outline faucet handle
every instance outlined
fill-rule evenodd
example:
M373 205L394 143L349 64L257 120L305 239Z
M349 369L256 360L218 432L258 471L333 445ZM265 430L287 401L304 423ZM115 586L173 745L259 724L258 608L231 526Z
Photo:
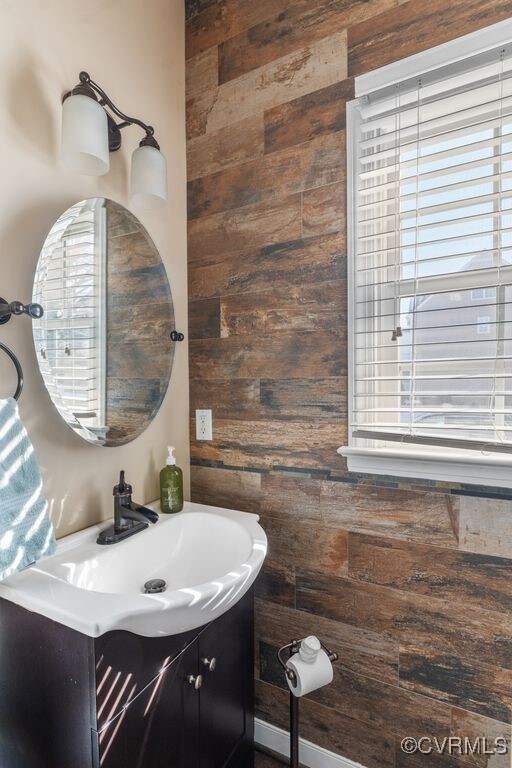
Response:
M114 486L113 493L114 496L123 495L131 495L132 491L132 486L125 481L125 471L121 469L119 479L119 483Z

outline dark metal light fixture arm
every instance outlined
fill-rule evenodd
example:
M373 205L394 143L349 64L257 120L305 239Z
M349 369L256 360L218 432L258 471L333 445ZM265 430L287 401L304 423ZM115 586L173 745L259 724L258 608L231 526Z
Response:
M91 79L90 75L86 72L82 71L79 76L80 82L85 85L88 85L96 91L102 100L102 106L106 104L123 122L117 126L121 128L134 124L138 125L140 127L150 136L154 136L154 128L151 126L136 118L128 116L119 109L112 101L105 92L96 82Z

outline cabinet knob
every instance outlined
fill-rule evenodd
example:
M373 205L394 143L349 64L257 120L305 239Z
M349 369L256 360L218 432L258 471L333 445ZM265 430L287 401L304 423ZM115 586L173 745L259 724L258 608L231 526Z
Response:
M202 675L193 675L191 674L187 676L187 680L190 685L193 686L196 691L200 689L202 685L203 681Z
M215 656L210 659L205 657L202 660L203 665L208 669L208 671L212 672L215 670L217 662Z

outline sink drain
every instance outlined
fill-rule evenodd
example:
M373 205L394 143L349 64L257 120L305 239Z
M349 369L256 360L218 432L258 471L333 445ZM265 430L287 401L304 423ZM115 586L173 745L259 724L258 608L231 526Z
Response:
M166 582L162 579L151 579L144 584L144 593L148 594L152 594L161 593L165 591L167 587Z

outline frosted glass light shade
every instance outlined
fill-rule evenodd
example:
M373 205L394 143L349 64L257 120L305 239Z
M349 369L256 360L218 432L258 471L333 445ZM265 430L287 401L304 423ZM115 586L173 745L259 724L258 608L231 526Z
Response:
M61 156L63 161L67 168L80 174L98 176L107 173L109 168L108 122L106 113L97 101L84 94L70 95L63 103L62 112L62 133Z
M167 168L165 156L155 147L146 145L137 148L133 153L131 168L131 186L130 195L131 203L135 206L148 209L160 207L167 202Z

